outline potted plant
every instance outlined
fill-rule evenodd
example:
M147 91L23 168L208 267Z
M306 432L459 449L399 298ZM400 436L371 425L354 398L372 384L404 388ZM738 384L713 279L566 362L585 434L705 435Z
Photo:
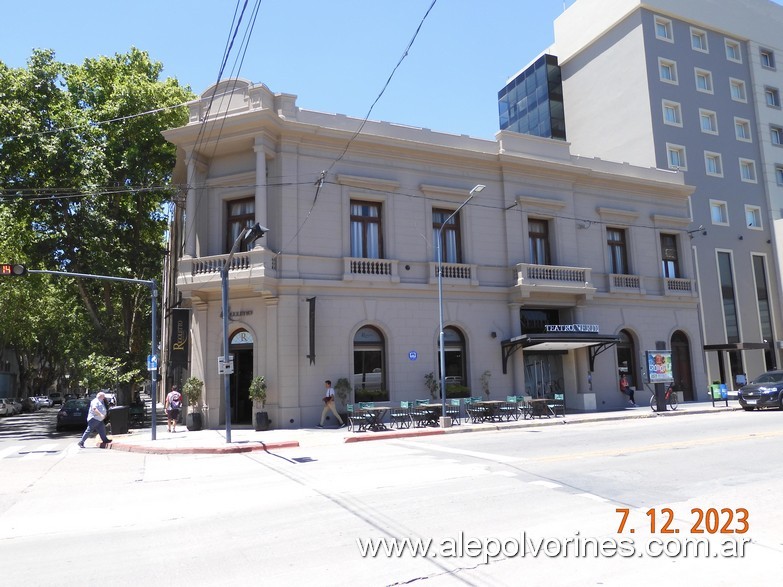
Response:
M428 372L424 377L425 381L425 385L429 392L432 400L437 400L440 396L440 382L435 376L433 372Z
M251 381L249 389L249 397L254 401L255 421L255 430L258 431L268 430L270 423L268 413L264 411L265 402L267 398L267 385L264 376L255 376Z
M482 389L487 398L489 398L490 394L489 384L489 380L491 376L491 370L485 370L482 374L480 378Z
M346 378L339 378L334 386L335 394L339 401L338 412L345 422L347 418L345 408L349 402L349 395L352 389L350 381Z
M189 412L186 418L186 426L189 431L197 431L203 428L202 414L198 409L198 404L202 397L203 381L196 377L189 377L183 386L182 391L188 402Z

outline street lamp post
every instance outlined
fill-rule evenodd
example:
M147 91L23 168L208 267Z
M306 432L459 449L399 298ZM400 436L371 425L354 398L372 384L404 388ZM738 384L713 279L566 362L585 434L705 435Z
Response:
M445 356L444 337L443 314L442 271L442 230L476 194L482 191L486 185L479 184L470 190L468 198L442 223L438 229L437 236L437 271L439 315L439 345L441 396L442 401L441 422L441 427L446 427L446 401L445 370Z
M222 292L223 350L223 362L225 417L225 428L226 442L231 443L230 385L229 352L228 330L229 326L228 305L229 290L228 283L228 273L232 259L242 241L248 244L262 237L269 230L257 223L253 227L243 229L233 244L232 248L220 272Z

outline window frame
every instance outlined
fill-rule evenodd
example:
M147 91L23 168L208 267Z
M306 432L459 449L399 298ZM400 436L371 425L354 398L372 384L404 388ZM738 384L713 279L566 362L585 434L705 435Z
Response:
M659 57L658 60L659 78L661 82L679 86L679 81L676 61L670 59ZM671 77L667 77L664 75L664 71L668 71L671 75Z
M722 160L722 156L720 153L709 151L704 151L705 163L705 175L712 177L724 177L723 167ZM716 171L712 172L710 171L708 161L716 161Z
M609 264L608 269L611 274L626 275L630 274L630 270L628 253L627 230L624 228L610 226L606 228L606 239ZM620 238L614 239L610 237L615 234Z
M662 263L662 273L664 278L675 279L680 278L681 274L680 270L679 253L679 243L676 234L662 232L659 236L660 251ZM671 255L665 254L667 250L673 250L675 254ZM670 248L665 247L668 244L672 244Z
M744 142L753 143L752 134L752 129L751 125L750 120L744 118L738 117L734 117L734 122L735 136L736 140ZM747 136L741 136L741 134L747 134ZM741 133L738 131L742 129Z
M718 128L717 113L711 110L699 108L699 124L701 132L706 134L717 135L719 134ZM705 129L704 124L705 117L709 122L709 128Z
M709 48L707 32L705 30L697 28L691 26L690 29L691 46L692 50L704 53L709 53ZM694 39L699 38L701 45L703 41L703 46L698 47L694 45Z
M694 74L696 89L699 92L710 94L714 94L714 88L712 72L695 66L694 70ZM700 76L707 80L706 85L708 87L702 88L699 87L699 80Z
M551 265L552 263L549 220L545 218L535 217L529 217L527 222L528 226L528 255L529 263L535 265ZM544 229L540 232L533 232L531 225L540 223ZM539 255L543 256L543 261L539 259ZM543 247L538 244L541 243Z
M729 204L724 200L716 200L710 197L710 223L716 226L729 226ZM717 210L717 219L715 213Z
M747 91L746 84L744 80L737 78L729 77L730 91L730 96L733 101L744 103L747 103ZM735 87L737 89L739 94L742 94L738 97L735 97L734 92Z
M770 70L776 70L774 51L770 49L764 47L760 47L759 50L760 63L762 68Z
M763 225L761 212L761 208L758 206L745 204L744 208L745 210L745 222L748 228L754 230L763 230ZM752 219L750 223L748 221L750 213Z
M742 52L741 43L733 39L725 38L724 40L726 60L736 63L742 63ZM732 50L732 52L736 52L736 57L729 54L730 50Z
M669 19L655 14L654 19L654 32L656 39L674 44L673 22ZM662 26L665 32L664 36L659 35L659 26Z
M371 258L384 259L383 234L383 202L377 201L358 199L352 198L349 203L349 221L351 257L360 258ZM377 243L375 243L378 251L378 257L372 257L368 256L368 228L372 225L377 225ZM369 207L377 208L378 212L378 216L369 216L354 214L353 211L354 206ZM357 250L354 240L354 226L356 222L361 226L361 251ZM361 252L360 255L354 253Z
M454 263L459 264L463 263L461 236L461 224L460 219L461 213L455 214L446 226L441 222L435 222L436 215L443 215L444 222L455 211L444 208L432 208L433 244L437 247L438 230L443 226L440 235L441 240L440 245L442 263ZM449 235L454 234L454 248L448 247ZM434 250L435 260L437 262L437 250Z
M769 124L770 132L770 141L772 145L781 147L783 144L783 126L773 124Z
M665 125L683 128L682 108L680 103L671 100L663 99L662 102L662 109L663 121ZM673 112L675 120L671 122L668 118L667 113L669 111Z
M778 88L771 86L765 86L764 89L765 102L768 107L776 109L781 109L781 103L780 92Z
M775 172L776 182L778 186L783 186L783 164L776 164L775 167Z
M666 143L667 165L669 169L687 171L687 159L686 148L682 145L670 143ZM672 163L671 154L676 152L678 155L678 159L680 159L680 165L676 165Z
M252 227L255 223L255 196L242 196L244 197L233 198L225 200L225 235L226 239L225 246L225 253L228 254L231 250L239 235L244 228ZM232 214L231 208L238 204L250 205L250 211L239 214ZM255 244L242 241L239 245L237 252L247 252ZM234 226L239 227L237 231L233 229Z
M748 183L758 183L758 177L756 167L756 163L754 160L745 158L739 158L740 176L741 181ZM752 177L746 177L745 170L750 170Z

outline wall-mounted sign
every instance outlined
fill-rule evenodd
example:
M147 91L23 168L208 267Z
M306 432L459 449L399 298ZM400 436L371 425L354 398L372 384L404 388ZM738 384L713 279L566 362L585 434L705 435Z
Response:
M410 350L408 356L410 361L416 361L418 356L417 351L413 350L411 352Z
M545 332L576 332L599 333L599 325L593 324L547 324L545 327Z

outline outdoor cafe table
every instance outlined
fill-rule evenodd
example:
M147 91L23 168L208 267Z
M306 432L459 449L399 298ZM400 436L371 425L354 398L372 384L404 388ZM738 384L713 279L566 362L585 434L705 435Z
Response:
M438 419L441 415L442 405L441 403L429 403L425 404L418 404L413 407L413 409L424 413L424 426L438 426Z
M385 430L386 428L383 422L386 413L389 412L390 408L386 406L376 406L372 407L361 408L367 415L367 429L375 431L381 430Z
M487 408L487 413L483 420L486 421L492 421L496 419L500 419L501 417L500 407L506 403L506 402L499 400L486 400L475 402L475 404L479 406L483 406Z

